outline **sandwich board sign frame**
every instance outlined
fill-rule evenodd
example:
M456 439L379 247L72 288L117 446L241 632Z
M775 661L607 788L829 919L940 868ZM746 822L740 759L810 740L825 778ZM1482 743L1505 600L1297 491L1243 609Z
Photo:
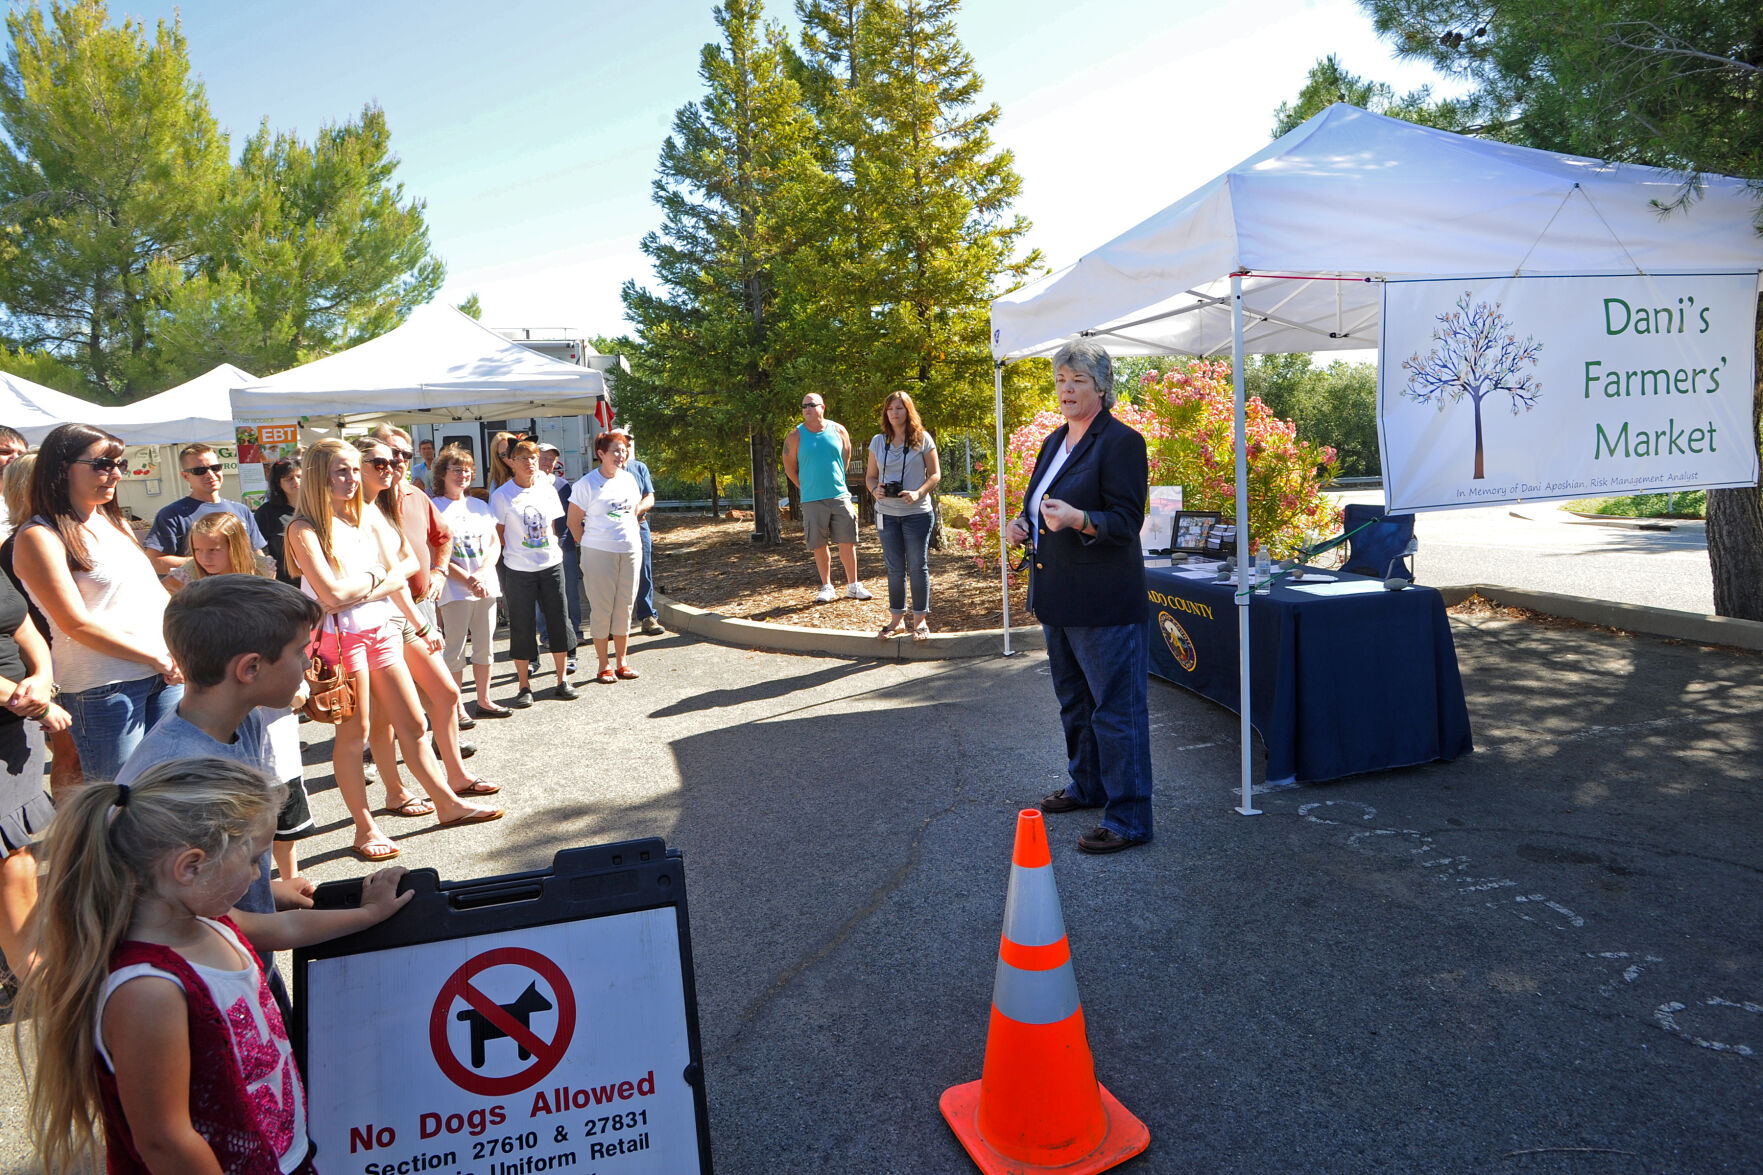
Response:
M332 1175L377 1175L421 1171L491 1175L547 1171L658 1175L713 1172L682 859L658 837L561 851L548 869L470 881L442 882L434 869L413 871L400 886L416 896L391 918L362 932L294 952L293 1046L306 1080L306 1123L319 1165ZM361 881L320 886L315 899L320 908L359 904Z

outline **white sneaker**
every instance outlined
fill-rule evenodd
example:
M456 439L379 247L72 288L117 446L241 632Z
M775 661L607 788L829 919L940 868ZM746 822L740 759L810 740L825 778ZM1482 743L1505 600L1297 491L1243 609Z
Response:
M837 597L837 593L835 587L830 583L824 583L816 595L814 600L818 603L822 603L833 602Z
M872 598L872 594L858 582L853 582L848 585L845 595L849 598L860 600L868 600Z

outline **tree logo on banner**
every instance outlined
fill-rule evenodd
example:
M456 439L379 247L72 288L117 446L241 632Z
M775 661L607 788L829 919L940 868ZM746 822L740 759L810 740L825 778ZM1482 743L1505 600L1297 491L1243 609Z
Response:
M1401 364L1410 375L1403 395L1419 403L1436 403L1440 411L1467 396L1472 402L1475 438L1473 479L1484 478L1482 403L1488 396L1503 393L1509 397L1513 415L1533 409L1543 389L1533 370L1543 345L1528 335L1520 342L1498 303L1479 302L1471 306L1471 292L1467 291L1457 301L1455 310L1438 315L1439 325L1431 335L1435 345L1424 358L1417 351Z

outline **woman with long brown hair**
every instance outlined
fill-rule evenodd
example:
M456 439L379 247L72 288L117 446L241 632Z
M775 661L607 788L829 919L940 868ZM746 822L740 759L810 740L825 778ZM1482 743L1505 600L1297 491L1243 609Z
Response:
M498 819L503 812L461 804L443 785L424 739L414 689L403 663L401 630L393 622L397 615L415 616L392 527L376 524L363 508L359 455L353 445L333 437L312 445L305 454L299 507L287 531L287 551L301 577L301 588L329 612L319 642L320 657L342 666L354 679L359 703L355 715L337 728L333 753L333 772L356 829L353 852L372 864L397 856L400 850L379 829L368 806L362 758L374 705L388 706L393 726L408 747L417 747L409 766L438 808L445 806L454 814L442 824ZM389 790L403 791L394 761L379 764Z
M182 677L165 644L161 625L168 595L114 497L125 466L122 441L103 430L83 424L63 424L51 432L40 447L31 482L31 518L19 530L13 559L21 582L49 621L55 676L87 780L112 779L146 732L175 710L182 697Z
M903 632L908 580L910 584L915 640L927 640L929 600L928 545L934 519L934 504L931 497L940 481L940 466L934 438L925 430L909 393L897 390L886 398L881 411L881 431L870 440L865 481L872 496L888 574L890 619L877 635L883 639Z

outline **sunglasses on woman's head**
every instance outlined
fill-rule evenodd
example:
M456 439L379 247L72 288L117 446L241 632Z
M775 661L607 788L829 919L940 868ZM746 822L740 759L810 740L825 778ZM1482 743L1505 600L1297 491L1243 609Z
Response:
M126 474L128 470L128 459L98 458L92 459L75 459L73 463L87 465L97 474L104 475L116 470Z

